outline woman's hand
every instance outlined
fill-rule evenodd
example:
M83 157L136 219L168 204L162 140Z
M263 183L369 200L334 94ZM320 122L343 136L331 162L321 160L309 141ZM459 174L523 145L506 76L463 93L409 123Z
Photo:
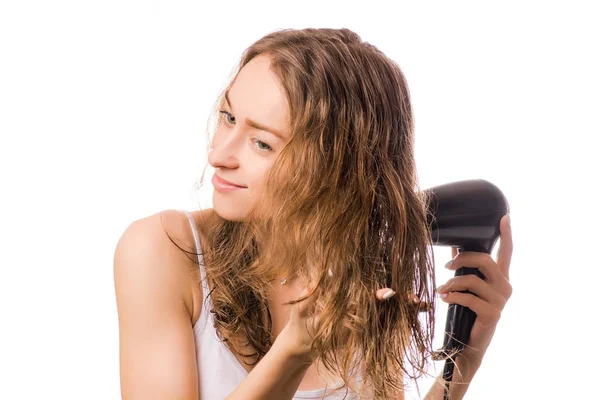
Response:
M490 343L504 307L512 293L512 287L509 281L509 270L513 249L512 236L508 214L500 220L500 242L496 262L488 253L470 252L462 252L458 255L456 248L452 249L452 260L445 266L452 271L465 266L477 268L487 278L483 280L475 275L468 275L453 277L444 284L436 289L441 299L447 303L459 304L468 308L478 315L471 331L469 341L461 354L471 363L479 364ZM376 296L379 300L384 301L391 296L389 287L377 291ZM473 293L460 293L464 290L468 290Z
M466 275L452 278L436 290L444 302L457 304L467 307L477 314L467 345L462 353L467 360L476 362L481 360L490 343L503 310L512 293L512 287L509 281L509 270L513 247L511 231L508 216L504 216L500 223L501 237L496 262L487 253L467 252L457 253L456 249L452 250L453 259L446 267L451 270L455 270L463 266L476 267L487 278L483 280L475 275ZM459 292L467 290L475 294Z
M315 356L312 352L312 346L314 335L318 327L319 321L319 315L315 315L314 308L319 293L312 287L306 287L300 294L299 299L309 295L307 299L298 303L291 305L288 321L277 338L287 344L288 351L293 355L309 361L314 360Z

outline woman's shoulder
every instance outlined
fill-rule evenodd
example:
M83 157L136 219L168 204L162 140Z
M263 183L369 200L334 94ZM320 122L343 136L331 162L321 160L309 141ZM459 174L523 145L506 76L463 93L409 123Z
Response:
M159 262L147 263L148 268L160 269L160 271L139 271L144 274L158 274L169 278L169 282L173 283L180 294L189 313L192 325L196 322L200 314L202 303L202 290L199 284L200 278L196 253L198 253L191 224L185 212L181 210L169 209L132 221L119 240L115 256L126 253L125 257L142 257ZM206 214L213 210L189 211L197 228ZM203 244L201 229L197 229Z

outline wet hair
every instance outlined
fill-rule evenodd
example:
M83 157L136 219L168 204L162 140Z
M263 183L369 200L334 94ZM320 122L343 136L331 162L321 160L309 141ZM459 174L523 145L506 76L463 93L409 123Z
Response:
M415 380L424 374L432 349L434 317L434 276L426 202L419 188L414 155L414 121L408 86L399 65L349 29L310 29L274 31L259 39L245 50L229 84L217 100L214 116L224 101L224 93L232 86L239 71L256 56L269 56L270 65L287 97L291 124L289 138L268 173L262 198L248 221L229 221L215 215L199 226L206 240L202 252L210 283L215 325L220 338L252 364L261 360L272 344L271 321L267 303L267 290L277 277L286 276L317 282L315 311L320 313L320 326L314 337L313 348L329 371L340 375L347 386L356 390L356 372L362 376L363 384L375 398L390 398L403 390L408 378ZM376 300L375 291L384 287L392 287L398 294L384 302ZM410 293L432 306L421 313Z

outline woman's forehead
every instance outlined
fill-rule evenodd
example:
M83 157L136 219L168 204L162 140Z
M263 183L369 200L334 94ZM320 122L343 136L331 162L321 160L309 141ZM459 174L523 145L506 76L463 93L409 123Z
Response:
M270 68L270 60L263 56L258 56L243 67L237 76L232 86L226 93L226 101L230 106L235 117L239 119L248 119L261 126L270 127L277 131L284 133L289 131L289 110L287 98L278 78Z

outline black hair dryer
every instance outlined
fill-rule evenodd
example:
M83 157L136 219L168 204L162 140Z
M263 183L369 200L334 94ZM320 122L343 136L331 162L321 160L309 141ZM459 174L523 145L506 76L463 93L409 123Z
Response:
M425 190L428 203L428 223L430 227L433 245L456 247L459 253L465 251L484 252L491 254L494 246L500 235L500 219L509 212L509 206L503 194L496 186L485 180L465 180L442 185ZM448 309L443 347L439 352L446 360L443 378L449 383L452 378L455 355L463 349L469 338L470 332L476 318L476 314L468 308L454 304L450 304ZM475 268L462 267L456 271L455 276L474 274L485 280L485 277Z

